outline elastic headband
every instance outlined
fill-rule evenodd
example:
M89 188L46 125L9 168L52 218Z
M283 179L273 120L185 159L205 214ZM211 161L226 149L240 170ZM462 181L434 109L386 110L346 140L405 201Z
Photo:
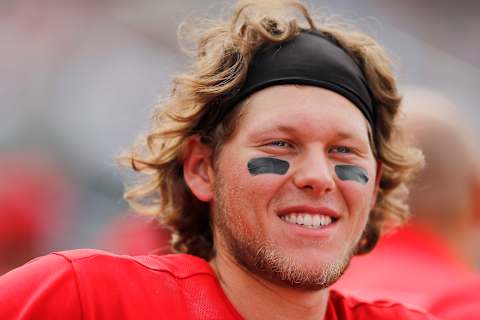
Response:
M268 43L260 47L254 56L250 65L245 82L240 89L231 93L221 103L217 112L206 112L196 128L205 128L212 129L225 118L228 113L240 102L255 92L271 86L285 84L295 84L317 86L336 92L351 101L362 113L368 121L373 131L375 131L375 113L369 88L366 80L360 68L349 55L326 35L318 31L303 31L290 41L279 43ZM212 119L212 114L216 115Z

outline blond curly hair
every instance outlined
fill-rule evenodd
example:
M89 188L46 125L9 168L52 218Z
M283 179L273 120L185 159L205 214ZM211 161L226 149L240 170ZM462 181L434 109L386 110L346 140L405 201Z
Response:
M328 35L344 49L359 66L367 79L377 116L375 129L371 137L372 148L377 159L383 163L383 170L376 204L370 213L368 224L357 249L357 254L369 252L376 244L381 233L405 220L408 215L408 209L400 192L422 160L421 153L414 149L399 145L396 137L394 121L398 111L401 98L397 90L389 59L377 42L365 34L348 25L315 20L304 5L297 1L240 1L229 19L224 21L209 21L197 25L187 36L196 44L194 61L188 71L175 77L170 95L157 105L154 111L151 131L140 139L131 152L122 157L122 162L137 171L145 174L144 179L127 189L124 196L131 206L138 211L156 217L173 231L172 246L175 251L192 254L210 260L215 254L208 203L201 202L194 196L185 183L183 175L184 146L191 136L199 134L205 144L210 144L217 154L222 144L233 132L237 123L236 116L241 108L237 107L215 127L198 127L200 119L208 111L211 115L218 111L226 96L240 87L245 79L250 62L258 47L267 42L282 43L294 37L302 30L318 30Z

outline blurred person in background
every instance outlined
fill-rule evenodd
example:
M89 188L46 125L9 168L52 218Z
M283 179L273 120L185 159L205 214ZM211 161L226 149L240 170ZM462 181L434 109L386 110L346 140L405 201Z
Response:
M106 225L98 242L98 248L121 254L133 255L156 254L163 254L172 253L170 242L171 233L158 220L154 220L136 214L130 211L121 214L113 219Z
M97 241L105 225L115 215L126 210L127 204L119 200L122 194L122 178L113 162L124 147L144 126L150 104L156 100L159 89L168 84L169 76L179 68L179 56L170 45L165 45L162 35L175 39L175 34L160 27L157 35L150 35L147 28L134 27L117 17L122 11L127 16L144 7L146 2L104 1L48 0L40 1L0 1L0 67L0 149L3 154L34 148L49 156L68 178L69 184L75 187L76 202L69 209L67 213L76 220L64 238L59 236L50 244L49 251L70 248L101 246ZM155 10L158 20L162 20L162 10Z
M70 205L72 198L71 190L60 170L42 153L25 151L0 155L0 275L27 262L37 256L47 253L47 248L52 248L52 242L57 239L56 235L64 235L69 218Z
M474 280L468 281L462 284L441 292L435 296L428 308L433 314L437 315L440 319L451 320L467 320L480 319L480 277L478 277Z
M355 257L346 273L335 286L338 289L373 299L378 298L389 298L426 308L430 306L432 298L463 283L470 281L477 274L475 269L479 256L478 246L480 218L480 184L478 147L467 121L463 118L461 109L445 98L438 94L428 90L411 88L405 95L403 106L404 115L402 122L405 138L424 152L426 165L416 178L410 193L410 204L412 219L406 226L383 237L371 255Z
M393 302L365 302L328 289L345 271L352 256L371 251L382 233L393 224L401 223L408 213L404 204L394 191L407 182L423 159L417 149L401 147L395 133L400 98L388 58L378 43L365 34L344 26L315 22L307 9L297 1L240 1L229 20L215 22L194 30L197 45L194 64L188 72L175 78L171 94L157 108L153 118L153 128L125 162L135 170L147 174L147 178L125 193L132 206L157 216L174 230L173 245L178 254L162 256L125 256L89 249L54 253L34 260L0 278L0 315L13 318L47 317L51 318L178 319L433 319L422 311Z

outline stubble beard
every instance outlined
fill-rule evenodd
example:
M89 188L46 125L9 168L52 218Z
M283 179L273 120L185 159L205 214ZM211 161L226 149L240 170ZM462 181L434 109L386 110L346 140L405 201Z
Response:
M268 240L261 234L250 235L241 224L242 220L232 214L233 210L229 206L230 201L223 196L221 183L215 187L216 199L213 218L213 232L217 234L216 247L221 240L223 246L228 250L228 254L242 267L248 271L266 280L284 287L308 290L319 290L329 287L338 280L347 268L351 259L354 254L356 245L347 249L339 259L319 265L305 265L300 263L286 253L282 248Z

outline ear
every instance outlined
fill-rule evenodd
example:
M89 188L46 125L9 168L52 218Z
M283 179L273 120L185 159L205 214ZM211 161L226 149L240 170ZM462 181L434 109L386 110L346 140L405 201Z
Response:
M380 186L381 179L383 174L383 164L381 161L377 160L377 165L374 186L374 194L371 201L371 208L374 208L376 203L379 190Z
M199 136L195 135L188 140L185 151L185 155L183 165L183 172L185 181L192 192L200 201L209 202L213 197L213 191L214 173L212 163L212 147L206 144L202 143Z

